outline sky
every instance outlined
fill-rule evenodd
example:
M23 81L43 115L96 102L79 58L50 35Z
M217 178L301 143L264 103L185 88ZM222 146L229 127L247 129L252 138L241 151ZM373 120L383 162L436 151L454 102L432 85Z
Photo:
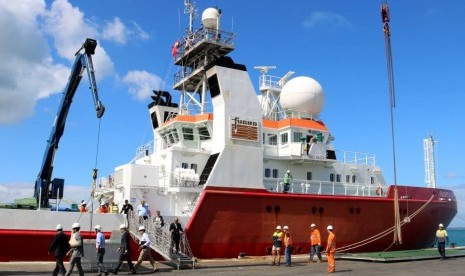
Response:
M179 69L172 65L171 47L184 33L189 21L181 0L118 0L45 0L0 0L0 140L0 202L11 202L16 198L32 196L34 183L41 165L46 144L76 52L87 38L97 39L99 45L93 58L100 99L107 109L100 122L96 117L86 75L77 91L67 119L66 128L54 161L54 177L65 178L65 196L77 201L88 197L92 180L92 169L97 166L100 176L111 174L115 167L129 162L135 155L135 148L153 140L147 106L153 89L171 90L173 76ZM335 138L335 149L375 154L388 184L394 183L394 176L385 45L380 12L381 1L297 0L292 1L196 0L199 18L194 22L198 26L203 9L217 5L222 10L221 29L236 32L235 49L230 55L237 63L245 64L257 92L259 72L253 66L277 66L268 73L278 77L295 70L295 76L310 76L321 84L325 93L325 102L321 117ZM390 23L396 98L394 114L397 183L402 185L425 186L423 140L433 133L436 141L437 187L452 189L456 193L459 213L450 226L465 226L465 166L463 161L465 136L463 106L465 102L465 34L461 27L465 25L465 2L458 0L434 1L388 1L391 15Z

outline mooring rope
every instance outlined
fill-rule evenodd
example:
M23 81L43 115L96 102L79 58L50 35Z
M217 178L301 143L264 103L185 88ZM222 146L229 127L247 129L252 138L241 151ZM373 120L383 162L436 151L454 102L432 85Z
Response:
M395 226L393 226L379 233L364 240L348 245L341 247L336 250L338 252L344 252L363 246L373 242L382 238L389 234L393 233L395 230ZM417 215L433 200L434 196L434 194L433 193L428 201L423 204L419 209L414 212L409 216L408 217L408 221L404 220L400 223L401 226L410 221ZM385 251L389 249L394 243L392 243L388 248L383 251Z

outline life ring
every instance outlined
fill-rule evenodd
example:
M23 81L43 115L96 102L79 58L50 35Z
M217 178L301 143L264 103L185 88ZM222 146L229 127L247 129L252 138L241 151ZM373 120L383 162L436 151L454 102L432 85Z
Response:
M384 193L383 189L380 187L379 186L376 190L376 194L379 196L383 195Z

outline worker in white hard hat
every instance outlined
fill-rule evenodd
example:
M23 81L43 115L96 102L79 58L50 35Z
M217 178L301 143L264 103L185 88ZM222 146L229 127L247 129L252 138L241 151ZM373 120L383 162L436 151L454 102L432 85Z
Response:
M271 265L275 265L280 266L280 259L282 243L284 235L282 231L280 230L282 229L280 225L279 224L276 228L276 231L273 233L272 238L273 242L272 251L273 261ZM276 256L278 260L276 261Z
M283 178L283 193L287 193L289 191L291 183L293 179L289 169L288 169L285 174Z
M291 267L291 256L293 252L294 249L291 234L288 226L284 226L283 228L284 234L285 256L286 266L287 267Z
M132 271L134 270L134 266L131 259L130 238L131 240L130 235L128 230L126 224L121 224L120 227L120 231L122 235L121 238L121 243L118 249L117 248L117 252L119 252L119 262L115 269L113 273L117 274L122 265L125 259L128 264L130 270Z
M84 255L83 246L83 240L80 234L80 224L76 222L77 223L73 223L72 228L72 233L71 237L69 241L69 244L71 248L68 252L67 255L68 255L72 253L70 260L70 266L66 275L67 276L71 275L73 271L75 265L76 265L80 276L83 276L84 274L81 263L81 259Z
M156 272L158 269L156 264L150 252L151 248L151 242L148 235L147 235L145 227L143 225L139 226L139 232L141 236L139 240L140 254L137 262L134 267L132 271L133 274L135 274L138 268L144 260L148 260L151 264L153 267L153 272Z
M61 276L66 273L66 270L63 263L63 260L69 248L68 239L64 233L63 232L63 227L60 223L56 227L57 232L49 248L49 250L48 255L52 251L55 257L56 263L56 264L55 268L53 272L53 275L58 275L59 272Z
M99 209L98 207L97 213L108 213L109 211L107 207L105 202L103 200L100 204Z
M313 222L310 226L310 251L309 262L313 262L314 255L316 254L318 258L317 262L321 262L322 258L320 250L321 244L321 235L319 231L314 223Z
M445 249L446 242L449 243L449 240L447 232L444 228L443 224L441 222L438 226L438 230L436 232L435 244L437 241L438 250L441 256L440 260L446 260Z
M100 275L101 276L103 272L105 275L109 275L108 274L107 270L103 263L103 259L105 254L105 237L101 231L102 231L102 227L100 225L96 225L94 228L96 235L95 245L96 247L97 260L98 276Z
M327 228L328 234L329 234L327 242L326 250L327 254L328 266L327 272L330 273L334 273L335 271L335 261L334 256L336 249L336 237L333 231L334 230L332 225L328 225Z

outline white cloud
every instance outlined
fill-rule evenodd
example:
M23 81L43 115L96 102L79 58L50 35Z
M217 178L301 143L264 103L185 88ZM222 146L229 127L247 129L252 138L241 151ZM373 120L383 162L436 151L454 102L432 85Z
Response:
M350 28L351 26L350 22L343 16L339 14L331 12L323 11L319 11L315 12L312 12L310 16L304 20L303 25L307 28L311 29L312 28L320 27L328 29L328 28L332 29L345 28Z
M107 22L104 27L102 33L102 38L109 41L113 41L120 44L126 44L129 39L133 39L147 40L150 38L149 34L142 29L136 22L131 22L131 27L124 24L119 17L115 17L112 22Z
M46 41L37 24L37 18L45 13L45 3L38 1L5 1L0 1L0 42L0 81L0 124L10 124L18 122L33 114L35 104L38 99L44 98L60 91L63 87L69 74L68 69L64 66L53 62L49 54L50 50Z
M46 98L63 90L67 82L70 70L67 65L61 64L53 59L52 51L71 62L74 60L74 55L87 37L98 37L98 32L95 25L85 19L84 15L78 8L74 7L66 0L56 0L48 9L44 1L18 0L12 1L0 0L0 42L0 95L0 124L11 124L19 122L33 114L37 100ZM99 80L114 73L114 64L103 48L98 46L93 58L94 67L97 72L96 76ZM48 43L49 37L53 38L54 47Z
M80 48L86 38L98 39L99 35L96 25L89 20L85 18L83 13L77 7L73 7L67 0L56 0L52 5L50 10L47 14L44 24L44 28L54 39L54 45L59 55L64 58L73 61L75 52ZM114 71L114 65L110 58L102 47L98 45L94 56L92 57L95 70L99 73L96 75L97 79L103 79L104 77L112 75Z
M152 90L157 90L164 86L164 81L158 76L150 73L146 71L134 70L127 73L124 77L122 81L129 87L129 92L133 95L139 100L144 100L148 98L152 95Z
M141 28L136 22L132 22L134 28L133 32L134 32L136 37L140 38L142 40L148 40L150 37L150 35Z
M125 44L127 42L127 38L129 30L126 27L117 16L116 16L112 22L107 22L103 30L103 31L102 35L104 39L114 41L121 44Z

